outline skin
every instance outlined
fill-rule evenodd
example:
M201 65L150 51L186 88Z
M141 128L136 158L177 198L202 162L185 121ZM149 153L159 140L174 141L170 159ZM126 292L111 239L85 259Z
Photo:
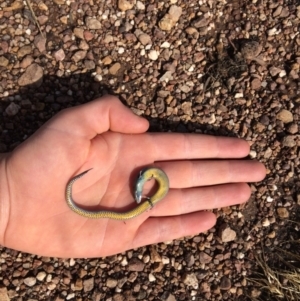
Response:
M246 182L254 182L262 180L265 176L265 168L261 163L250 160L239 160L249 154L249 144L241 139L193 134L165 133L146 133L149 125L146 120L135 115L116 98L112 96L106 96L89 103L64 110L51 119L33 135L12 152L0 156L0 243L7 247L22 251L45 256L65 257L98 257L110 255L141 246L165 241L205 231L214 226L216 219L215 214L203 210L223 207L246 202L250 196L250 189ZM152 209L126 222L107 219L87 219L73 212L68 206L65 199L65 189L69 180L76 175L90 168L94 168L73 185L73 195L80 205L93 210L97 209L123 210L131 206L134 202L132 187L140 169L146 166L153 166L163 169L170 179L170 190L166 197ZM152 183L146 183L145 194L149 193Z

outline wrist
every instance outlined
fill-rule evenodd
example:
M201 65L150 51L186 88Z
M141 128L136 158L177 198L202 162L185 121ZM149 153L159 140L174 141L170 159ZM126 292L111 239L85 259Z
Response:
M9 217L9 207L10 202L9 197L9 187L8 183L7 170L6 168L7 164L7 160L9 153L1 154L0 152L0 245L4 245L5 243L5 234L8 223Z

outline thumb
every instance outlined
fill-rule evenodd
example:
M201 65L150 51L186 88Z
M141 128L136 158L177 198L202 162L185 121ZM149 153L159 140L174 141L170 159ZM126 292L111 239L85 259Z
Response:
M85 104L63 110L51 120L51 127L67 129L68 128L72 129L72 133L82 136L88 137L90 139L94 138L97 134L100 134L109 130L116 132L131 134L143 133L148 130L149 124L147 120L136 115L128 108L122 104L120 100L116 96L107 95Z

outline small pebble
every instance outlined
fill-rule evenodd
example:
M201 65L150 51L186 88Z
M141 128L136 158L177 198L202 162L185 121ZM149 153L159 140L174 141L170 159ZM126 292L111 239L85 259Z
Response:
M159 52L155 50L150 50L150 51L148 55L150 59L154 61L158 59L159 55Z
M152 282L156 281L156 278L155 277L151 272L148 276L149 281Z
M24 279L24 283L28 286L31 287L35 285L36 283L36 278L34 277L28 277Z
M193 273L187 273L183 275L182 279L184 284L188 286L192 287L197 290L199 285L198 280L195 274Z
M229 227L225 224L224 224L220 227L219 231L219 235L220 237L223 242L229 242L235 240L236 236L236 232Z
M12 116L16 115L19 111L20 110L20 106L12 102L12 103L9 104L5 111L5 112L8 116Z
M89 17L88 16L85 20L86 26L90 29L99 29L101 28L101 24L100 21L95 18Z
M279 207L281 208L277 208L277 212L279 217L283 219L285 219L289 217L289 213L287 209L284 207Z
M293 114L289 111L285 109L282 109L276 116L276 118L284 122L285 123L289 123L293 121Z

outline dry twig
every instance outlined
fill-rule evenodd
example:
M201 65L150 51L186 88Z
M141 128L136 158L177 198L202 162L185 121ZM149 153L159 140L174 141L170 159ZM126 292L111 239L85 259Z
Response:
M43 38L44 38L44 35L41 29L40 25L34 12L31 5L29 0L25 0L26 3L28 7L31 12L33 18L39 30L39 31Z

